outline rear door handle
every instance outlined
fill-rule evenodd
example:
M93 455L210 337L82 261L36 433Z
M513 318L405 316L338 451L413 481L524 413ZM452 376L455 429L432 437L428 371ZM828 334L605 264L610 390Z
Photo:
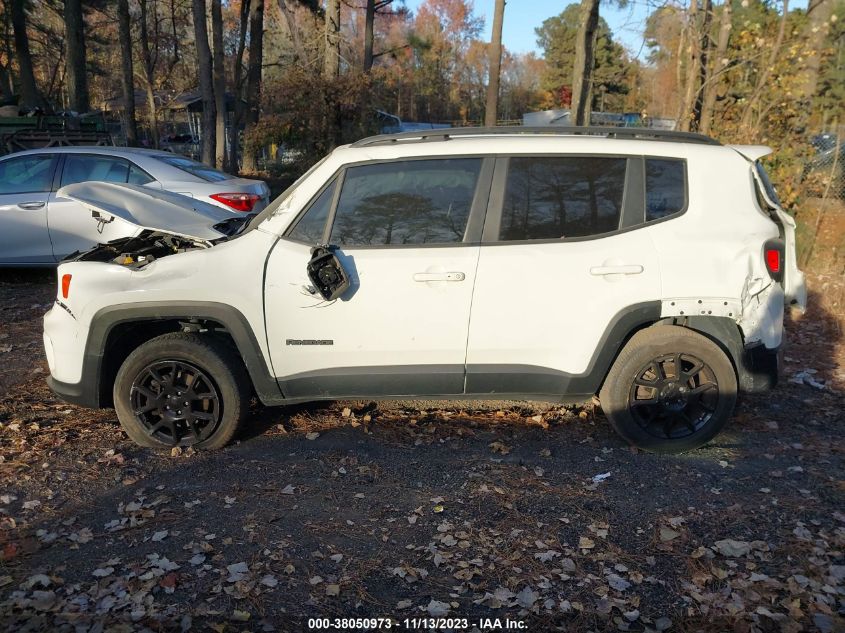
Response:
M43 201L35 201L33 202L24 202L18 203L18 207L25 210L37 210L43 208L47 203Z
M597 276L614 275L632 275L642 273L644 269L642 265L616 265L614 266L603 266L591 267L590 270L591 275Z
M454 272L432 273L423 272L414 274L413 277L414 281L421 282L446 281L456 282L465 281L465 273L461 272Z

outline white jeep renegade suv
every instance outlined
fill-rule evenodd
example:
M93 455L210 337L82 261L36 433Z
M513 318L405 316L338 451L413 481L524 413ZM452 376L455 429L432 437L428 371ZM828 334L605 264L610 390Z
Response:
M713 438L731 417L738 391L757 392L775 385L785 303L805 304L804 279L795 262L794 221L785 213L758 159L771 151L761 146L725 146L705 136L631 129L496 128L443 130L374 137L334 150L250 223L238 226L194 202L125 185L81 182L59 193L83 203L102 244L59 265L57 301L45 318L44 339L53 389L67 400L92 407L114 406L126 433L141 445L163 448L181 444L215 449L228 443L245 417L252 394L267 406L326 399L391 398L458 398L582 401L598 393L606 417L626 441L648 450L674 452L696 448Z

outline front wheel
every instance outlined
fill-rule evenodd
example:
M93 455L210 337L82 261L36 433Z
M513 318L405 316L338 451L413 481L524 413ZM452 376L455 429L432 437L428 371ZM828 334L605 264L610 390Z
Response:
M243 364L230 347L219 341L187 333L171 333L154 338L141 345L130 354L118 370L113 391L114 405L121 425L131 439L143 446L162 449L183 446L211 449L221 448L231 440L248 411L250 395L249 382Z
M733 411L737 395L737 377L730 359L713 341L694 331L679 326L659 325L637 332L623 349L610 371L600 392L601 407L615 430L632 445L653 452L678 453L698 448L713 439L725 426Z

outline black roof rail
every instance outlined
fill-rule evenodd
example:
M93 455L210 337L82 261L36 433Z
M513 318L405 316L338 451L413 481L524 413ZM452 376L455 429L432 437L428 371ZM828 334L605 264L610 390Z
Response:
M715 145L722 145L719 141L708 136L695 133L634 127L562 126L502 126L498 127L475 127L441 128L371 136L352 143L350 147L361 147L387 145L399 142L432 142L449 140L453 138L462 137L508 135L588 136L624 139L648 140Z

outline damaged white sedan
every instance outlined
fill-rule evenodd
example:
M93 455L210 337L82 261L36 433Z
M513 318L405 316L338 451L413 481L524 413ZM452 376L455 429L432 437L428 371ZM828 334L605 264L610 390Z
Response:
M758 160L770 150L756 146L730 147L699 135L631 129L571 128L561 129L495 128L442 130L375 137L336 149L259 215L247 222L131 186L88 183L62 192L83 204L102 244L59 265L57 303L46 316L44 339L53 389L67 400L92 407L114 407L127 434L142 446L219 448L229 442L246 418L251 396L268 405L346 398L523 399L575 403L597 395L610 422L625 440L648 451L681 452L701 446L716 436L730 418L738 393L771 389L777 380L785 304L805 304L804 278L796 266L794 221L782 208Z

